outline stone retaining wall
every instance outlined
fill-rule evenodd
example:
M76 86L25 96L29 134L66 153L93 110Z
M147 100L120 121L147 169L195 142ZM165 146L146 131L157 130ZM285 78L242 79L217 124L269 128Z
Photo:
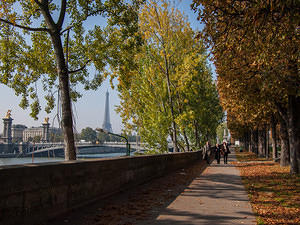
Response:
M188 153L180 153L157 155L129 157L83 161L74 161L39 164L31 164L19 166L5 166L0 167L0 225L14 224L21 225L29 224L31 225L58 215L96 200L100 199L136 185L143 183L172 171L185 167L199 160L202 160L202 152L190 152Z

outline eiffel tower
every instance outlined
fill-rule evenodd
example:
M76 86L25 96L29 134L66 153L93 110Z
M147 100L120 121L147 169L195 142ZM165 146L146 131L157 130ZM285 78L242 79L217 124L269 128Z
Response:
M112 127L110 121L109 106L109 93L107 90L106 94L105 109L104 121L103 122L102 128L107 131L112 132Z

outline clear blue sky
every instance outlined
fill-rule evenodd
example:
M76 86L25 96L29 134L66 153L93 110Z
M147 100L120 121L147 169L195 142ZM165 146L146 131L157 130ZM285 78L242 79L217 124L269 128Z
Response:
M75 104L75 108L74 112L76 125L76 129L79 133L82 128L89 127L93 128L102 127L104 117L105 95L106 90L108 90L110 94L110 117L113 131L120 134L122 127L122 121L119 115L115 111L115 106L120 104L117 91L110 88L110 85L107 79L97 91L87 91L83 92L83 97L78 100ZM0 118L4 117L8 109L12 109L13 124L23 124L29 127L34 126L40 126L44 117L50 117L51 124L56 112L54 112L48 115L43 111L39 114L39 120L35 121L29 116L30 110L23 110L19 107L20 97L15 96L12 90L0 83L0 94L1 98L0 105ZM187 16L191 26L195 29L201 29L201 25L196 19L196 15L190 8L191 0L184 0L180 1L176 1L176 6ZM44 108L43 93L41 92L39 96L42 104L42 108ZM1 119L0 124L0 134L3 130L3 123ZM54 124L54 126L58 127L57 119Z

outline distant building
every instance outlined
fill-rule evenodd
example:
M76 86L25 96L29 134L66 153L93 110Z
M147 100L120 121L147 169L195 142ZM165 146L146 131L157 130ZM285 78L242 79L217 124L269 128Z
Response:
M31 139L38 136L43 140L45 139L44 134L44 127L40 126L42 127L34 127L28 128L23 131L23 141L26 142ZM56 135L60 135L62 134L62 130L60 128L50 127L49 128L49 136ZM49 141L48 139L47 141Z
M26 128L27 130L27 126L19 124L15 124L17 125L12 125L12 138L13 142L19 142L23 141L23 132Z
M7 145L12 145L14 141L15 142L25 142L29 141L37 136L36 140L43 142L55 141L57 138L58 140L62 133L62 131L60 128L50 127L49 121L48 117L44 118L44 121L42 122L42 126L38 127L34 127L28 128L24 125L20 124L12 125L11 110L8 110L5 117L3 119L4 126L3 131L3 133L0 138L0 143L3 143Z

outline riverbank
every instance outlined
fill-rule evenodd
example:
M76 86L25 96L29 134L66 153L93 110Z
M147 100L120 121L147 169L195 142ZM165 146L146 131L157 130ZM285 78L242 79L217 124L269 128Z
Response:
M13 157L10 155L6 157L0 157L0 166L20 165L21 164L41 163L54 162L64 161L64 157L29 157L31 156L23 157L17 157L19 155L14 155L15 157ZM77 158L81 160L108 158L120 157L125 155L127 154L122 152L120 153L112 153L92 154L81 154L77 155Z

